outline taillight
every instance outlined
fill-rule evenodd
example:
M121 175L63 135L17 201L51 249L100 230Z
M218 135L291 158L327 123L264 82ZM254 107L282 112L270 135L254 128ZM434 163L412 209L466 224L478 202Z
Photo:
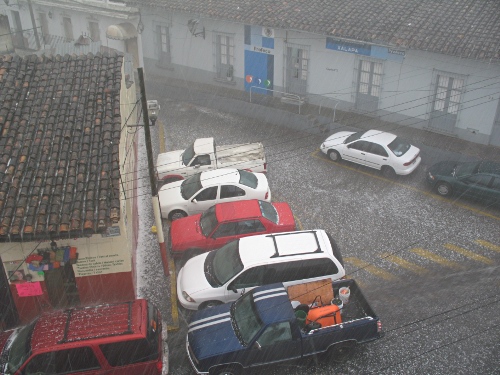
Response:
M264 171L267 171L267 162L265 162L264 165Z
M161 373L162 372L163 364L161 360L156 363L156 367L159 373Z
M269 191L267 191L265 195L265 198L263 199L268 199L269 195Z
M418 158L419 154L419 152L415 157L415 158L408 162L403 164L404 166L408 166L410 165Z
M382 324L380 320L378 321L377 322L377 332L380 333L382 332Z

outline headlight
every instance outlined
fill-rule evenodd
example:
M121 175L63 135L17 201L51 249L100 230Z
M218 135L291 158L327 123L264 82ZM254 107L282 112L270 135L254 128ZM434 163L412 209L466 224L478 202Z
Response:
M435 178L431 172L428 172L428 177L430 180L434 180Z
M195 303L196 301L192 298L184 291L182 291L182 294L183 298L187 300L188 302Z

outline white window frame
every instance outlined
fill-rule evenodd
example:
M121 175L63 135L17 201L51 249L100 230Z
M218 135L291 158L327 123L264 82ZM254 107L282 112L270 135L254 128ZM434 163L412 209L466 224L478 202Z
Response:
M233 83L234 81L235 48L235 34L220 32L214 32L213 36L214 64L215 79L224 82Z
M442 71L435 71L433 90L434 94L433 97L431 111L439 111L458 116L461 106L462 99L465 89L466 76L456 74ZM449 86L451 82L451 89Z

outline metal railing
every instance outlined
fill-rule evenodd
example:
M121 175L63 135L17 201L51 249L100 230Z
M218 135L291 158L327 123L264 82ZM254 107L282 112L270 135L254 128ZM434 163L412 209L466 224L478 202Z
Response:
M292 94L276 90L264 88L257 86L250 86L250 91L249 89L250 97L250 102L252 102L252 88L256 88L256 89L269 91L275 93L273 92L284 94L283 96L285 96L293 98L294 101L296 97L296 99L299 107L299 113L300 115L302 102L300 95Z
M325 96L321 94L307 94L310 96L314 95L319 96L320 96L320 103L318 107L318 114L321 115L321 110L323 106L324 108L324 104L326 100L329 100L335 103L333 106L334 107L327 107L329 108L333 108L333 116L332 121L334 124L336 115L336 109L340 101Z

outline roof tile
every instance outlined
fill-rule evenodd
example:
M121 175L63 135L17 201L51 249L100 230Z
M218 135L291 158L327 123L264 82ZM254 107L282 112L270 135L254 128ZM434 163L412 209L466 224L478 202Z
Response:
M109 171L115 168L114 160L119 160L118 149L109 145L119 145L120 133L114 132L112 119L116 119L120 130L121 117L119 113L122 57L115 54L90 54L82 56L29 56L24 58L14 55L0 56L0 241L45 238L64 235L73 237L101 232L119 220L119 205L114 200L119 194L119 168L108 177ZM106 130L101 132L101 123ZM103 182L101 174L107 176Z
M126 2L132 6L148 7L163 9L169 12L176 11L214 19L229 20L246 24L305 31L335 37L352 39L365 42L398 46L447 54L460 57L500 60L500 0L469 0L465 2L453 0L384 0L380 1L366 0L295 0L277 1L259 0L130 0ZM474 46L458 48L467 42L462 38L470 38L474 40ZM452 48L446 44L450 42L457 41L457 48Z

